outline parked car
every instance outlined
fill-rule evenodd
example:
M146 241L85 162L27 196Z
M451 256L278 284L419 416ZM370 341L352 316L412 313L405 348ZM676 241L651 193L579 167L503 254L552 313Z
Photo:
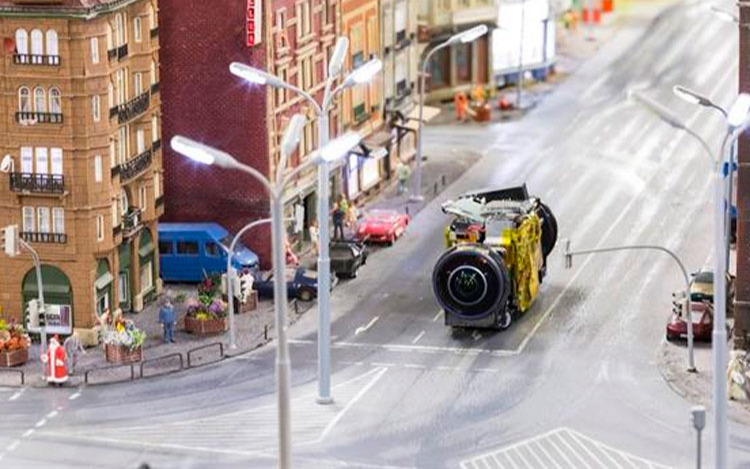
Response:
M158 228L161 279L168 282L199 282L207 275L226 272L228 250L233 238L221 225L214 223L159 223ZM259 262L257 255L239 242L235 245L235 252L232 259L232 266L239 270L256 270Z
M404 233L411 219L409 215L394 210L380 209L368 211L361 220L357 232L357 239L362 242L366 240L370 242L382 242L390 245Z
M301 267L285 269L288 298L296 298L303 301L312 301L317 295L317 272ZM274 283L273 270L266 272L256 272L253 287L257 290L260 297L267 298L274 298Z
M691 299L691 316L693 324L693 334L694 340L705 341L711 341L712 337L713 323L713 308L712 304L706 301L699 301L693 302ZM687 323L682 315L673 313L666 327L666 336L667 340L672 341L682 338L687 338Z
M368 253L365 244L361 242L346 240L337 240L330 243L330 252L331 270L340 278L356 278L359 267L366 263Z
M691 286L691 301L699 302L705 300L713 305L714 289L714 274L712 270L702 270L693 274L693 280ZM733 316L734 299L735 293L734 276L726 273L726 297L727 317Z

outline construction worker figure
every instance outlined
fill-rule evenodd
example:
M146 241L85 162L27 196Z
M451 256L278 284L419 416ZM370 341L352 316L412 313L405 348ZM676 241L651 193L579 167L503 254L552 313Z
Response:
M458 120L462 122L466 121L467 117L468 98L464 92L459 92L454 95L454 102L456 110L456 116Z
M56 334L50 340L47 352L41 356L42 362L46 364L46 382L62 386L68 379L68 374L66 364L66 358L67 360L65 349L60 345L59 338Z
M473 89L471 95L475 105L480 106L484 104L486 100L486 95L484 86L481 84L477 84Z

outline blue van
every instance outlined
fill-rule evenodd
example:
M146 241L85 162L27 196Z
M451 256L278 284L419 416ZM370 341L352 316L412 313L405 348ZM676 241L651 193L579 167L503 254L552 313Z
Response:
M226 272L227 256L229 247L233 238L226 229L216 223L159 223L158 228L161 278L167 282L200 282L207 275ZM239 241L235 247L235 252L231 264L238 270L248 268L252 270L257 269L259 261L258 256Z

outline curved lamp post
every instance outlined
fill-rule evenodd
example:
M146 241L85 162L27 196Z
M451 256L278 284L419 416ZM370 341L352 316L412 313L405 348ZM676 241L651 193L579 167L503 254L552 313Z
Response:
M710 149L704 140L696 133L687 127L683 121L664 106L637 92L630 92L629 96L676 129L684 131L698 140L712 162L714 191L714 245L715 254L714 281L714 320L712 333L714 368L713 376L715 443L714 467L728 467L727 389L725 378L727 364L726 305L726 277L722 274L726 271L724 251L726 243L724 225L724 193L722 167L726 153L727 144L737 139L748 126L748 109L750 109L750 95L740 94L727 114L727 129L719 158L714 158ZM690 328L692 321L687 321ZM689 342L691 333L689 330Z
M171 146L173 150L200 163L244 172L262 184L270 197L272 221L272 243L273 253L275 326L278 338L276 357L276 382L278 405L279 431L279 468L286 469L291 467L290 362L286 331L287 290L284 272L285 267L284 248L284 230L282 225L283 209L283 190L285 185L312 165L326 165L344 157L348 151L360 141L361 137L355 133L348 133L324 147L284 176L289 149L295 147L298 143L302 126L294 125L294 121L300 119L295 116L282 144L282 156L273 182L256 169L238 161L230 154L182 136L172 137Z
M280 78L265 71L236 61L229 66L231 73L251 83L290 90L300 95L311 105L318 121L318 138L320 148L328 143L330 134L328 113L334 98L343 91L356 85L366 83L372 80L382 68L382 62L378 59L373 59L348 74L336 88L332 89L333 83L341 74L349 43L347 37L339 37L336 43L329 62L322 104L318 103L309 93L284 81ZM329 192L329 184L330 178L328 165L320 165L318 172L318 202L317 206L319 234L319 246L317 271L318 277L318 302L319 318L318 341L318 402L322 404L333 403L330 388L330 269L329 246L330 239L329 216L330 199Z
M413 191L410 200L416 202L420 202L424 200L421 194L421 176L422 148L423 112L425 97L425 93L427 70L432 56L437 52L452 45L460 43L469 43L474 41L488 32L488 27L485 25L479 25L456 34L452 36L444 42L431 49L425 56L422 66L422 73L420 79L420 96L418 122L418 135L416 161L416 170L413 185Z

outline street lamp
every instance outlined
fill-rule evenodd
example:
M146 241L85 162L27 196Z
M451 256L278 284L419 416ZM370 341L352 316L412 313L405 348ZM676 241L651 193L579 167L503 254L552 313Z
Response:
M709 147L701 137L690 129L664 106L637 92L631 91L630 96L675 128L685 131L698 140L712 162L714 170L714 236L715 261L714 274L714 319L712 336L714 365L713 382L714 396L715 454L714 467L728 467L727 391L725 377L727 363L726 312L726 275L725 256L720 254L725 250L725 233L723 225L724 219L724 192L722 184L722 165L726 152L727 144L732 143L741 135L748 126L748 109L750 109L750 96L741 94L737 99L728 113L726 133L719 158L714 158Z
M378 59L373 59L359 67L346 76L338 87L332 89L333 83L342 71L349 43L347 37L339 37L332 52L328 67L322 104L318 103L309 93L265 71L237 62L230 64L230 72L248 82L276 87L290 90L302 96L312 107L318 120L318 139L321 148L329 142L330 133L328 112L334 97L344 90L356 85L370 81L382 69L382 62ZM329 246L330 239L329 218L330 199L329 190L330 175L328 165L318 165L318 215L319 241L317 275L318 273L318 309L319 317L318 340L318 393L317 402L323 404L333 403L330 390L330 269Z
M269 194L271 207L274 290L275 327L278 339L276 355L276 382L278 405L279 431L279 467L283 469L291 468L290 367L289 350L286 335L286 321L287 291L284 271L285 267L284 249L283 208L283 190L285 185L312 165L324 166L345 156L350 149L347 145L356 145L360 139L358 135L347 134L339 139L335 140L292 170L284 176L286 158L283 147L281 164L277 167L274 183L254 168L238 161L230 154L182 136L174 136L171 141L171 149L202 164L213 164L223 168L243 171L262 184ZM294 141L293 135L287 139L285 134L285 140L290 142ZM294 133L294 127L290 129Z
M413 184L414 188L410 201L419 202L425 200L421 194L421 169L423 141L422 130L423 132L423 110L424 106L427 69L433 55L437 52L443 49L459 43L469 43L488 33L488 27L485 25L479 25L455 34L442 43L433 48L427 53L423 62L420 83L420 96L418 122L418 135L416 161L416 171Z

